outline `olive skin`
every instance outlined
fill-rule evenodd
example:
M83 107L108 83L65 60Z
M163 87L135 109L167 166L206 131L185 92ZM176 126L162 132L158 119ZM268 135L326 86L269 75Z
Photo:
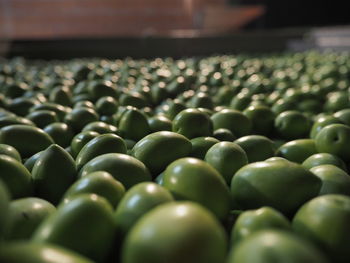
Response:
M24 158L29 157L40 151L44 150L49 146L54 143L53 139L46 133L42 129L35 127L27 125L10 125L5 127L0 130L0 143L10 145L14 147L20 154Z
M125 154L127 151L126 145L123 139L117 135L109 133L110 134L103 134L92 139L84 145L84 146L80 151L76 158L76 163L78 171L88 162L94 158L100 155L108 153L121 153Z
M180 158L188 156L191 150L192 146L189 140L184 136L173 132L165 131L162 131L154 133L148 135L135 144L132 150L132 155L136 158L144 163L148 168L152 174L157 175L163 171L170 163Z
M15 263L60 263L64 262L75 263L94 263L87 258L72 251L52 244L41 244L30 242L15 242L13 243L7 243L0 247L0 262Z
M83 166L79 173L80 177L86 176L88 174L92 172L99 171L105 171L111 174L114 178L122 183L127 190L132 186L141 182L147 181L151 181L152 178L148 170L144 164L140 161L133 157L125 154L115 153L108 153L96 157Z
M321 180L312 173L304 168L300 165L284 160L276 160L274 161L258 162L249 164L243 167L233 176L231 184L231 191L234 201L243 209L255 209L264 206L270 206L288 216L292 215L302 205L307 201L317 195L321 186ZM288 192L288 198L285 197Z
M125 193L125 187L118 181L113 178L109 173L102 171L96 171L98 172L93 172L83 177L78 180L68 188L64 195L63 201L66 202L66 199L71 199L75 196L84 193L91 193L96 194L105 198L111 204L113 208L117 207L117 206Z
M175 161L168 166L164 173L162 186L163 186L171 192L176 200L185 200L194 201L199 203L211 211L220 219L225 219L230 209L231 195L224 179L212 166L201 160L193 158L182 158Z
M298 211L294 217L292 223L293 229L297 234L319 246L324 252L328 254L332 262L341 263L349 262L350 258L350 251L349 247L350 241L350 237L348 234L350 230L350 197L337 194L330 194L317 197L304 204Z
M271 260L275 260L275 262L306 263L330 263L324 255L315 247L310 243L293 234L277 230L263 230L265 231L260 231L248 237L235 247L230 254L227 263L271 263Z
M230 184L233 176L236 172L239 169L248 163L248 159L246 154L242 148L239 145L232 142L221 142L212 146L208 151L205 156L204 160L215 168L224 178L228 185Z
M114 214L114 218L117 226L118 232L119 230L124 236L142 216L161 204L168 202L172 202L174 199L169 191L163 187L152 182L144 182L139 184L138 184L129 189L120 202Z
M76 180L77 176L77 172L74 160L63 148L56 144L53 144L40 154L38 159L33 166L32 173L35 190L37 196L42 198L56 205L61 199L63 195L70 185Z
M200 205L190 202L172 202L157 207L142 217L131 230L127 236L122 248L122 263L160 263L164 262L171 263L194 263L209 263L224 262L227 248L227 238L222 227L212 214Z
M12 198L17 198L29 196L33 193L33 188L32 177L30 173L22 163L11 157L7 155L0 155L0 178L7 188Z
M59 206L56 212L47 217L35 232L32 238L32 242L39 243L49 243L58 245L65 248L70 249L87 257L95 261L101 262L106 258L112 245L115 234L115 226L113 220L112 208L105 198L92 194L83 194L77 196L67 203Z
M233 227L231 234L231 241L233 245L236 245L243 240L255 232L260 231L266 229L278 229L287 231L291 230L291 225L288 219L282 214L276 210L270 207L262 207L255 210L249 210L245 211L239 215Z
M22 162L22 159L19 153L13 146L5 144L0 144L0 154L7 155L15 159L20 162Z
M8 220L7 222L5 238L7 240L28 240L40 224L45 218L57 210L51 203L39 198L29 197L14 200L10 203Z

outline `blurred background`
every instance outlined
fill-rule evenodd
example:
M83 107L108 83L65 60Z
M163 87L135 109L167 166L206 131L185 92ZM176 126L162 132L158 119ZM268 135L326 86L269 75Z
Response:
M287 50L323 49L328 48L343 50L349 49L350 43L350 21L346 1L335 0L327 1L295 0L291 1L271 0L0 0L0 56L23 56L31 58L66 58L86 56L123 57L127 56L140 57L169 56L177 57L182 56L207 55L214 53L253 52L273 52Z

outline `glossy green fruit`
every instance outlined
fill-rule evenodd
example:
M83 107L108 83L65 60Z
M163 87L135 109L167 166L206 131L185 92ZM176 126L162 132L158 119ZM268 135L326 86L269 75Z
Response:
M276 156L282 157L290 161L298 163L302 163L309 157L317 153L315 142L313 139L299 139L291 141L290 141L282 145L278 148L276 152Z
M112 133L116 134L118 131L117 127L113 125L100 121L95 121L97 122L92 122L86 125L82 130L82 132L87 131L93 131L97 132L101 134Z
M326 115L317 119L314 123L311 129L310 133L310 137L313 139L315 139L317 135L322 129L328 125L333 124L342 123L341 120L331 115Z
M69 88L64 86L62 87L57 87L53 89L49 96L49 100L55 103L66 106L71 106L72 102L72 94Z
M281 138L288 139L293 139L306 138L310 131L311 126L311 122L310 121L305 115L300 112L292 110L290 111L285 111L281 113L277 116L275 120L275 124L274 124L278 134L279 134Z
M256 134L267 135L273 130L274 124L275 115L274 114L269 107L258 105L260 106L250 106L246 109L245 109L243 113L251 120L252 124L252 132Z
M165 131L171 131L172 129L172 121L165 116L160 115L156 115L156 116L149 118L148 119L148 123L150 128L152 132Z
M135 144L132 150L132 155L139 160L144 163L153 175L157 175L163 171L172 162L180 158L188 156L191 150L191 144L189 140L184 136L180 134L172 132L166 131L160 131L148 135Z
M213 137L199 137L195 138L190 140L190 141L192 145L191 154L190 152L189 156L192 157L204 160L206 154L210 147L211 147L215 144L220 142L219 140Z
M282 214L276 210L270 207L264 207L254 210L249 210L244 212L239 215L233 227L231 234L231 243L235 246L240 242L245 239L249 236L258 231L269 229L291 230L291 225L287 218Z
M0 262L13 263L61 263L65 262L70 263L92 263L94 262L74 252L55 245L49 244L39 244L31 242L16 242L12 243L8 243L5 245L0 247Z
M92 139L84 145L84 146L80 151L76 158L76 163L78 171L88 162L94 158L103 154L112 153L121 153L125 154L127 152L127 148L125 143L123 139L119 136L114 134L108 133L110 134L106 134L100 135Z
M224 128L222 128L215 130L213 133L213 137L221 141L226 141L230 142L234 141L237 137L229 130Z
M231 192L235 202L243 209L255 209L264 206L270 206L287 215L291 215L302 205L307 201L317 195L321 186L321 180L312 173L298 164L287 161L275 160L277 161L258 162L246 165L236 172L232 180L231 185ZM286 192L289 195L286 197Z
M310 171L320 178L322 182L322 185L320 190L319 195L332 194L341 194L350 196L350 176L343 170L333 165L329 164L322 165L316 166L310 169Z
M67 124L60 122L56 122L46 126L43 130L54 140L54 142L62 147L68 147L71 143L74 134L72 130Z
M340 158L335 155L327 153L320 153L312 155L305 160L302 164L305 168L310 169L316 166L328 164L334 165L344 170L344 171L348 171L347 170L345 163Z
M5 144L13 146L20 154L24 158L29 157L40 151L44 150L49 146L54 143L53 139L46 133L42 129L31 126L25 125L12 125L5 127L0 130L0 143Z
M95 105L96 105L96 109L98 113L102 115L109 116L113 115L117 110L118 108L118 104L115 98L114 98L110 96L106 96L104 97L100 97L102 98L98 99Z
M33 233L44 219L51 214L57 210L51 203L39 198L29 197L15 200L10 203L8 221L6 227L5 240L26 240L30 238Z
M6 155L11 157L20 162L22 161L21 157L19 153L13 146L5 144L0 144L0 155Z
M214 126L214 130L220 129L221 128L225 128L230 130L233 134L234 135L238 137L238 138L249 134L251 130L252 126L251 120L241 112L237 110L227 109L225 109L212 115L211 118Z
M117 207L117 206L125 193L125 187L118 181L113 178L109 173L102 171L96 171L98 172L93 172L83 177L78 180L68 188L64 195L64 199L63 200L67 199L71 199L75 196L79 194L86 193L96 194L105 198L111 204L113 208Z
M350 109L348 108L349 109L344 109L336 112L332 115L341 121L341 122L347 125L350 125Z
M97 171L105 171L111 174L114 178L122 183L127 190L132 186L141 182L147 181L151 181L151 176L148 170L144 164L140 161L135 158L125 154L113 153L108 153L96 157L83 166L79 173L81 177L85 176L90 173Z
M75 132L79 132L88 124L95 121L98 121L98 115L95 111L94 109L88 108L84 108L80 107L74 109L65 116L64 121L64 122L72 128Z
M100 134L94 131L86 131L84 132L78 133L78 134L74 136L71 142L71 145L70 145L73 155L73 156L77 156L82 148L91 140L99 136Z
M2 241L8 218L8 214L9 208L10 198L9 193L5 184L0 179L0 212L1 210L0 217L0 243Z
M113 220L113 212L111 207L107 200L94 194L83 194L75 197L69 202L58 207L57 211L46 218L33 235L32 242L39 243L48 243L55 244L74 251L96 261L101 262L106 258L112 245L115 234L115 226Z
M296 214L293 219L292 225L296 233L306 239L310 240L320 247L323 251L329 255L332 262L339 263L350 262L350 238L349 234L350 228L350 197L342 195L325 195L312 199L301 207Z
M122 263L161 263L166 261L168 263L213 263L224 262L226 254L227 244L227 239L223 228L210 212L199 205L191 202L175 202L162 205L154 209L142 217L130 231L123 245L122 252Z
M18 198L28 196L32 194L33 187L31 175L24 165L22 163L11 157L6 155L0 155L0 178L7 188L12 198Z
M322 152L333 154L339 157L343 160L346 161L350 160L350 147L348 147L350 140L350 127L346 125L340 124L332 124L323 128L317 135L315 140L317 151Z
M24 162L24 166L27 168L30 173L31 173L36 161L40 158L41 153L45 152L43 151L41 151L33 155Z
M173 201L174 200L171 194L168 190L163 187L152 182L145 182L136 185L130 188L119 204L114 215L115 222L119 231L124 235L129 231L142 216L159 205L164 203Z
M74 160L63 148L58 145L53 144L40 154L39 158L35 163L32 172L33 179L36 195L37 196L46 200L56 205L61 199L63 195L70 185L74 182L77 177L77 172Z
M176 115L173 121L173 125L172 130L175 132L183 135L190 139L197 137L206 136L211 136L213 132L213 124L209 116L205 113L197 109L191 108L182 111Z
M230 184L233 176L236 172L239 169L248 163L248 159L246 154L242 148L238 144L230 142L221 142L212 146L208 151L205 156L204 160L217 170L224 178L227 184Z
M258 135L250 135L239 138L233 142L237 144L245 151L245 152L247 156L249 164L250 163L256 162L260 161L263 161L273 156L274 156L274 146L272 141L268 138L264 136Z
M226 218L230 209L231 195L224 179L212 166L201 160L193 158L183 158L175 161L168 166L164 173L162 185L170 191L176 200L187 200L197 202L199 203L211 211L220 219Z
M31 121L25 118L9 115L11 116L4 116L0 118L0 128L3 128L10 125L22 125L35 126L35 124Z
M44 110L37 110L39 111L34 111L27 115L26 118L33 122L37 127L42 128L52 123L58 122L59 120L56 113L54 111Z
M248 237L235 247L230 254L227 263L270 263L274 262L283 263L330 263L324 255L315 247L311 244L295 235L285 232L274 230L267 230L263 231L260 231Z
M139 110L133 107L128 107L124 113L122 115L119 121L118 127L119 129L119 133L123 138L127 139L131 139L137 141L141 139L150 133L150 129L146 116Z

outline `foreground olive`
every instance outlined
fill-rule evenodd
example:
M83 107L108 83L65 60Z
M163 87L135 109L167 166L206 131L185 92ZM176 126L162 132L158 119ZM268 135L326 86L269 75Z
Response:
M237 144L245 151L245 152L247 156L249 164L250 163L256 162L260 161L263 161L273 156L274 156L274 146L272 141L268 138L264 136L258 135L250 135L239 138L233 142Z
M70 263L92 263L94 262L70 250L55 245L49 244L39 244L31 242L15 242L11 243L6 243L5 245L0 247L0 262L13 263L61 263L65 262Z
M276 160L274 161L258 162L246 165L236 172L232 180L231 185L231 189L232 195L236 203L243 209L255 209L264 206L270 206L287 215L292 215L302 205L307 201L317 195L321 186L321 180L312 173L300 165L288 161Z
M105 198L92 194L82 194L74 198L69 202L58 207L57 211L46 218L33 235L32 242L39 243L48 243L55 244L79 253L95 261L102 262L106 257L112 245L115 233L115 228L113 220L113 213L112 208Z
M148 170L144 164L140 161L133 157L125 154L113 153L108 153L96 157L83 166L79 173L81 177L85 176L90 173L97 171L105 171L111 174L114 178L122 183L127 190L132 186L141 182L147 181L151 181L151 176Z
M219 140L213 137L198 137L196 138L190 140L190 141L192 145L191 154L190 152L189 156L192 157L204 160L206 154L210 147L211 147L215 144L220 142Z
M0 217L0 243L2 240L3 236L6 225L8 218L9 204L10 198L9 193L4 183L0 180L0 212L1 210Z
M332 154L326 153L320 153L312 155L305 160L302 164L305 168L310 169L313 167L326 164L331 164L336 166L344 170L344 171L348 171L347 170L345 163L340 158Z
M15 159L20 162L22 161L20 154L18 152L13 146L5 144L0 144L0 154L3 155L7 155Z
M120 118L118 126L119 130L119 133L123 138L137 141L141 139L150 133L150 129L146 116L139 110L133 107L128 107L125 111Z
M339 263L345 263L350 261L350 238L349 234L350 228L350 197L342 195L325 195L313 199L301 207L293 219L292 225L296 233L305 238L313 242L321 248L326 253L330 256L332 262Z
M295 235L286 232L274 230L266 230L264 231L260 231L248 237L241 243L231 251L228 261L228 263L269 263L273 262L284 263L325 263L330 262L318 249L311 244Z
M50 145L54 143L53 139L46 133L42 130L38 128L32 126L26 125L11 125L0 129L0 143L7 144L13 146L20 154L23 158L31 156L40 151L46 149Z
M63 195L70 185L73 183L77 176L77 172L74 160L63 148L55 144L53 144L41 153L32 170L32 174L33 178L36 195L56 205L61 199Z
M238 144L230 142L221 142L212 146L208 151L205 156L204 160L215 168L224 178L227 184L230 184L233 176L236 172L239 169L248 163L247 155L244 151Z
M317 135L315 139L316 147L319 152L330 153L336 155L345 161L350 160L350 147L348 146L350 142L350 127L346 125L342 124L330 124L322 129Z
M115 220L118 230L124 235L128 232L137 221L145 214L159 205L164 203L173 201L174 200L171 194L168 190L161 186L151 182L145 182L136 185L129 189L125 196L122 199L114 215Z
M290 111L285 111L281 113L276 117L275 122L275 127L277 132L282 138L287 139L293 139L306 138L309 133L311 127L311 123L309 119L303 114L302 113L297 111L292 110Z
M33 233L40 224L45 218L51 214L56 210L54 206L50 203L40 198L29 197L15 200L10 203L10 207L8 221L6 228L5 238L8 240L18 240L29 239Z
M130 231L123 245L122 252L122 263L160 263L164 262L171 263L213 263L224 262L226 254L227 244L227 238L222 227L212 214L200 205L190 202L175 202L161 205L151 211L143 216Z
M317 118L312 127L310 133L310 137L313 139L315 139L317 135L322 129L328 125L333 124L341 124L342 122L341 120L331 115L326 115L319 118Z
M312 155L317 153L315 142L313 139L298 139L296 140L290 141L282 145L278 148L276 152L276 156L282 157L290 161L298 163L303 163L306 159Z
M76 158L76 164L78 170L82 168L85 164L94 158L100 155L108 153L121 153L125 154L127 151L126 145L124 141L120 136L111 133L103 134L92 139L87 143L84 146L80 151Z
M216 113L211 116L212 122L213 120L214 130L216 130L221 128L225 128L230 130L235 136L240 137L247 135L248 135L251 130L252 124L250 119L238 110L226 109Z
M69 146L74 135L72 130L71 129L68 125L64 123L57 122L46 126L43 130L54 140L54 142L62 147L66 147Z
M65 116L64 121L67 124L76 132L80 132L84 127L85 126L91 122L98 121L98 114L93 110L95 109L79 107L74 109Z
M311 168L310 171L320 178L322 182L322 186L320 190L319 195L332 194L341 194L350 196L350 176L343 170L333 165L326 164Z
M73 156L77 156L82 148L83 148L85 144L86 144L91 140L96 137L100 135L100 134L94 131L85 131L80 133L79 133L76 135L74 137L71 142L71 145L70 145L73 155Z
M93 172L81 178L71 185L65 193L64 198L66 199L70 199L79 194L85 193L89 193L96 194L105 198L106 198L113 207L114 209L118 205L125 192L125 187L118 181L113 178L109 173L102 171L96 171L98 172Z
M175 161L168 166L164 173L162 185L170 191L176 200L187 200L197 202L199 203L211 211L220 219L224 219L228 214L230 207L231 195L224 179L212 166L201 160L193 158L183 158Z
M243 113L251 120L252 124L252 132L256 134L267 135L271 132L274 126L274 121L275 117L274 114L270 108L266 106L259 105L257 106L250 106L246 109L245 109Z
M246 211L239 215L235 223L231 233L231 241L233 245L236 245L243 240L252 234L258 231L266 229L277 229L289 231L291 228L290 222L288 220L285 216L276 210L270 207L264 207L254 210L250 210Z
M9 156L0 154L0 178L7 188L12 198L16 198L28 196L32 194L33 187L32 182L31 175L24 165L20 162L13 158Z
M213 132L213 124L209 116L205 113L197 109L189 108L178 113L175 117L173 121L173 125L172 130L175 132L183 135L190 139L197 137L204 136L211 136Z
M136 158L144 163L153 175L157 175L161 172L172 162L180 158L188 156L191 150L191 144L189 140L184 136L180 134L172 132L166 131L160 131L148 135L135 144L132 150L132 155Z

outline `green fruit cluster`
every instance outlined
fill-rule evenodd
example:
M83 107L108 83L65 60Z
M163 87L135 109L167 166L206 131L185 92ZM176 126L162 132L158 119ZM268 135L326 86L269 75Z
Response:
M13 263L249 263L350 263L350 107L350 55L346 54L310 52L260 56L232 55L177 59L167 58L140 60L75 59L67 61L29 61L19 58L0 61L0 262Z

